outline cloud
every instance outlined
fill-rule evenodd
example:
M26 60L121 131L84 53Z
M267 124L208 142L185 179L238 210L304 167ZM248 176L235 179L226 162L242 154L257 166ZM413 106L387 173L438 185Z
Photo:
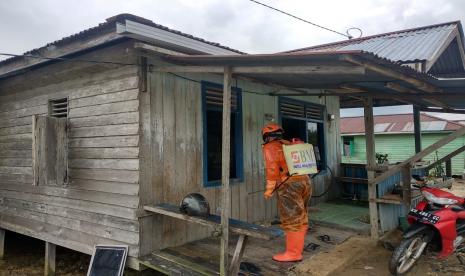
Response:
M93 26L118 13L132 13L145 17L163 25L251 53L282 51L345 39L341 36L318 28L245 0L205 0L201 1L181 0L164 1L160 0L141 0L137 1L117 0L110 1L96 0L65 1L51 0L32 1L22 0L1 0L0 7L0 34L2 38L1 50L16 53L21 53ZM292 0L283 1L273 0L261 0L264 2L316 23L344 33L350 27L360 27L366 35L460 19L464 19L465 1L453 0L422 1L418 0L405 1L401 0L361 0L357 1L329 0L322 1Z

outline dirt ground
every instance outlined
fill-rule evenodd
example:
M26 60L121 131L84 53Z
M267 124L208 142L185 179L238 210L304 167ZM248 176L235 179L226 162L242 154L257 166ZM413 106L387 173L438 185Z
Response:
M369 237L357 236L350 239L329 252L323 252L311 259L303 262L298 268L299 275L312 275L317 276L324 275L337 276L341 275L348 276L389 276L388 263L393 251L385 248L395 246L400 242L401 236L401 231L393 232L392 236L388 238L392 246L386 246L381 243L371 241ZM435 258L431 253L427 253L426 255L422 256L419 262L408 275L425 275L438 276L442 275L453 276L461 276L465 275L465 267L461 265L457 258L453 256L441 261ZM451 190L445 189L459 196L465 197L465 180L456 180L453 185ZM340 266L329 274L319 273L323 270L336 266ZM338 262L343 265L337 265Z
M5 256L4 260L0 261L0 275L43 275L45 247L44 242L8 231L7 230L5 242ZM59 247L57 249L57 269L60 275L86 275L87 269L87 265L90 260L90 256Z
M323 251L314 257L301 263L300 268L295 274L299 275L362 276L386 276L390 275L387 269L387 263L392 252L386 249L382 245L372 242L368 237L356 236L341 244L346 248L337 247L327 251ZM42 241L31 238L10 232L7 232L5 260L0 261L0 276L22 275L43 276L44 252L44 245ZM90 256L60 247L57 247L57 275L75 276L86 275L88 265L90 261ZM439 275L461 276L465 275L456 258L452 257L444 261L440 262L431 257L423 256L419 263L409 275L422 275L441 276ZM344 255L350 255L348 263L338 269L334 270L329 274L311 273L310 268L316 269L322 272L327 270L321 268L330 268L334 263L334 258L339 259L344 257ZM133 276L136 275L160 275L150 270L139 273L127 268L125 275ZM361 251L354 250L354 248L363 248Z
M450 191L451 192L458 196L465 197L465 180L463 179L455 179L455 180ZM445 191L448 191L448 189L445 189Z
M326 275L337 276L341 275L348 276L388 276L388 262L392 252L379 243L374 242L367 237L355 235L343 243L331 248L324 249L300 263L295 271L296 275L310 275L321 276ZM44 255L44 245L42 241L7 231L5 250L5 259L0 261L0 276L7 275L43 275ZM409 275L429 275L434 276L445 275L452 276L465 275L465 268L458 262L457 258L453 256L443 261L439 261L429 254L421 258L419 263ZM75 276L86 275L91 256L57 246L57 275ZM465 197L465 180L459 180L454 183L451 191L457 195ZM124 274L130 276L139 275L160 275L149 270L140 273L127 269ZM390 239L400 241L400 231L397 238ZM338 265L341 260L345 260L342 265Z
M5 242L5 256L4 260L0 260L0 276L26 276L42 276L44 273L44 264L45 246L43 241L7 231ZM61 247L57 247L56 258L56 274L66 276L85 276L90 262L90 256L85 254L74 251ZM145 276L150 275L160 275L156 273L149 271L138 273L131 269L127 269L124 274L130 276L141 275Z
M44 242L36 239L25 236L12 232L6 231L5 258L0 261L0 276L9 275L27 275L38 276L43 274L45 247ZM250 238L248 244L249 249L253 248L255 250L246 250L243 261L257 265L263 272L257 275L285 275L288 271L293 276L292 269L294 263L276 263L271 260L271 256L275 253L284 248L284 243L283 239L270 241L266 241ZM306 245L312 243L320 245L314 250L307 249L304 253L304 257L308 258L321 252L330 251L338 244L342 243L355 234L347 231L320 226L312 225L310 230L306 238ZM90 259L89 255L84 254L61 247L57 247L57 263L56 274L69 276L73 275L82 276L86 275ZM124 275L129 276L142 275L140 276L157 275L162 275L154 271L148 270L137 272L127 268ZM325 243L317 238L324 234L332 238ZM195 247L201 251L208 245L203 241L201 246ZM217 240L214 240L215 245L219 244ZM216 248L213 252L220 252Z
M392 252L380 244L376 243L371 243L371 245L365 247L365 250L347 264L329 274L329 276L336 276L340 275L349 276L358 276L362 275L371 276L387 276L391 275L388 270L388 262L391 256ZM441 261L438 260L429 253L423 256L422 256L419 262L408 275L425 275L438 276L442 275L455 276L461 276L465 275L465 268L461 265L456 257L452 256L445 260ZM364 239L369 240L369 237Z

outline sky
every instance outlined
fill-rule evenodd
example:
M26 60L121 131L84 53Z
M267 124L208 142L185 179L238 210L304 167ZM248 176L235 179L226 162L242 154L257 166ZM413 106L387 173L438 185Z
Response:
M313 26L260 6L248 0L117 0L65 0L0 0L0 52L20 54L102 23L105 19L120 13L130 13L147 18L159 24L249 53L272 53L347 39L342 36ZM465 19L465 1L461 0L328 0L321 1L312 0L261 0L262 2L342 33L353 26L362 29L363 36L432 24ZM348 110L343 112L353 116L361 111ZM397 110L408 112L410 107L405 107ZM356 37L360 34L353 30L350 34ZM377 113L386 111L376 109Z

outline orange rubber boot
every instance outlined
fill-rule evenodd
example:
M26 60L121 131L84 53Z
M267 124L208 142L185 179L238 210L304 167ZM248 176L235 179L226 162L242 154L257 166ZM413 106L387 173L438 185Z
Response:
M273 260L281 262L294 262L302 260L302 254L304 246L305 236L307 231L308 225L303 226L301 231L295 232L286 232L286 250L284 253L273 256Z

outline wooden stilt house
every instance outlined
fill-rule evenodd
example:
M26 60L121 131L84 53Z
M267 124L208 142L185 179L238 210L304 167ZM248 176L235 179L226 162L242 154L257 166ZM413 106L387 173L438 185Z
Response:
M320 174L314 178L314 204L339 196L339 186L331 184L339 172L341 152L339 129L340 98L351 92L352 104L367 107L367 124L372 124L369 114L373 107L373 97L379 97L374 106L409 101L408 92L393 92L384 84L391 82L423 94L444 92L433 77L365 52L349 51L310 53L287 53L268 55L250 55L176 31L132 15L118 15L98 26L32 51L0 62L0 227L46 241L48 246L57 245L90 254L95 244L125 244L129 246L129 266L137 269L141 258L154 251L208 237L212 232L211 228L191 224L148 211L146 206L162 203L177 205L186 194L196 192L203 194L210 202L212 213L251 223L277 219L276 201L265 201L262 194L264 187L261 129L265 123L273 121L283 124L287 137L298 137L313 144L318 152ZM373 236L378 236L378 225L376 185L369 185ZM222 220L220 235L227 252L227 221ZM376 94L352 83L369 83ZM374 179L374 166L369 162L370 182ZM393 101L389 93L394 93L398 99ZM373 147L366 153L375 156Z
M129 244L129 266L138 268L137 258L157 249L180 244L211 235L208 228L197 227L144 212L143 205L163 202L177 204L187 193L200 192L208 198L213 213L220 214L221 182L221 147L222 75L207 73L195 74L156 72L154 67L168 62L160 60L162 56L173 53L187 55L243 55L241 52L178 32L131 15L121 15L109 19L103 24L29 52L23 56L3 60L0 65L0 227L89 254L95 244ZM336 173L339 159L338 119L327 121L326 114L339 114L338 97L314 97L310 100L281 99L267 94L277 91L277 87L242 78L234 78L232 83L231 148L231 217L250 222L273 220L277 217L276 202L263 200L263 176L261 127L267 122L287 118L301 124L312 124L309 132L302 128L299 134L319 141L325 164ZM332 177L329 173L317 178L317 192L323 191L325 181ZM308 121L304 111L312 116Z

